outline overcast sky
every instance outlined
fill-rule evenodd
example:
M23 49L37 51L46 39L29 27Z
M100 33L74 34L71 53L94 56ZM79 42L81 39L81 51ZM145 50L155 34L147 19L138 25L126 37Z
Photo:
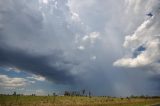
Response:
M45 95L54 92L59 93L65 90L78 90L85 89L92 92L93 95L127 96L132 95L160 95L160 34L160 0L0 0L0 93L12 93L16 91L20 93L28 94L35 93L41 95Z

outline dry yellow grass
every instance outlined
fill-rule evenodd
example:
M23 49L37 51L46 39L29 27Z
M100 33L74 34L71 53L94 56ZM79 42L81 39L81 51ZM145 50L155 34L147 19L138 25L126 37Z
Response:
M102 97L90 97L92 98L87 97L65 96L0 96L0 106L146 106L148 105L160 103L160 98L154 99L141 99L143 98L129 99L114 98Z

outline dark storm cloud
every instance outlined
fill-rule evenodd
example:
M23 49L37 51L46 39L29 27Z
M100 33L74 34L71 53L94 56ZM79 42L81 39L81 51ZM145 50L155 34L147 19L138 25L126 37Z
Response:
M152 87L152 91L151 89L153 95L159 95L160 93L160 82L159 84L160 80L160 75L157 74L157 75L154 74L147 79L150 81L150 86Z
M69 14L66 4L65 0L63 5L60 0L57 5L59 7L55 9L54 2L50 1L50 5L42 4L43 0L41 0L41 4L38 0L34 1L30 0L18 0L14 1L12 0L8 0L4 1L0 0L0 65L7 67L15 67L20 69L26 71L43 76L47 79L51 80L56 83L74 83L76 76L73 77L72 73L70 71L74 65L76 65L79 63L65 59L64 52L64 48L71 48L69 43L71 39L71 32L67 30L66 25L65 16Z
M52 63L53 65L49 65L49 62L51 57L49 56L33 56L29 54L25 53L25 51L16 50L13 50L0 46L0 66L9 67L15 67L21 70L28 71L35 74L41 75L45 77L50 80L51 80L56 83L64 83L62 84L69 83L74 83L75 79L71 74L71 73L68 72L69 68L65 67L68 63L69 64L71 63L64 60L63 61L62 53L59 51L55 51L53 54L52 59ZM60 66L62 67L57 66L53 66L57 63L64 64Z
M160 88L160 83L159 85L160 79L160 75L154 75L149 78L149 79L154 82L156 82L159 86L159 90Z

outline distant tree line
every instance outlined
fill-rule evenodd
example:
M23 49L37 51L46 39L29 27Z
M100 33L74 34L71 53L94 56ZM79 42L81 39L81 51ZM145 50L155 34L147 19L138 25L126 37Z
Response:
M92 97L92 95L90 91L86 91L84 88L83 90L77 91L64 91L64 96L81 96ZM135 98L139 99L137 98L147 99L151 99L160 98L160 96L154 96L142 95L138 96L132 95L128 97L118 97L118 98L125 99L123 98L129 99L133 99L131 98L137 99ZM15 90L13 93L14 94L0 94L0 96L24 96L24 94L17 94ZM54 97L59 95L55 95L57 94L53 92L53 94L51 95L48 94L48 96L54 96ZM99 96L102 97L113 98L117 98L117 97L105 96ZM29 96L36 96L36 94L32 94Z
M144 95L136 96L132 95L129 97L127 98L144 98L146 99L149 98L147 99L152 98L160 98L160 96L152 96Z
M91 97L91 92L89 90L88 92L84 89L81 91L66 91L64 92L64 96L87 96Z

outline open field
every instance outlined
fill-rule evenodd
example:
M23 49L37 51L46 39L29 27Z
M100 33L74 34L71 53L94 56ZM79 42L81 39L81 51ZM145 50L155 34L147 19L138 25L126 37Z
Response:
M0 99L0 106L150 106L154 104L159 104L160 102L160 98L150 99L152 98L128 98L130 99L124 98L117 98L99 97L94 97L88 98L90 97L71 96L2 96L1 94Z

